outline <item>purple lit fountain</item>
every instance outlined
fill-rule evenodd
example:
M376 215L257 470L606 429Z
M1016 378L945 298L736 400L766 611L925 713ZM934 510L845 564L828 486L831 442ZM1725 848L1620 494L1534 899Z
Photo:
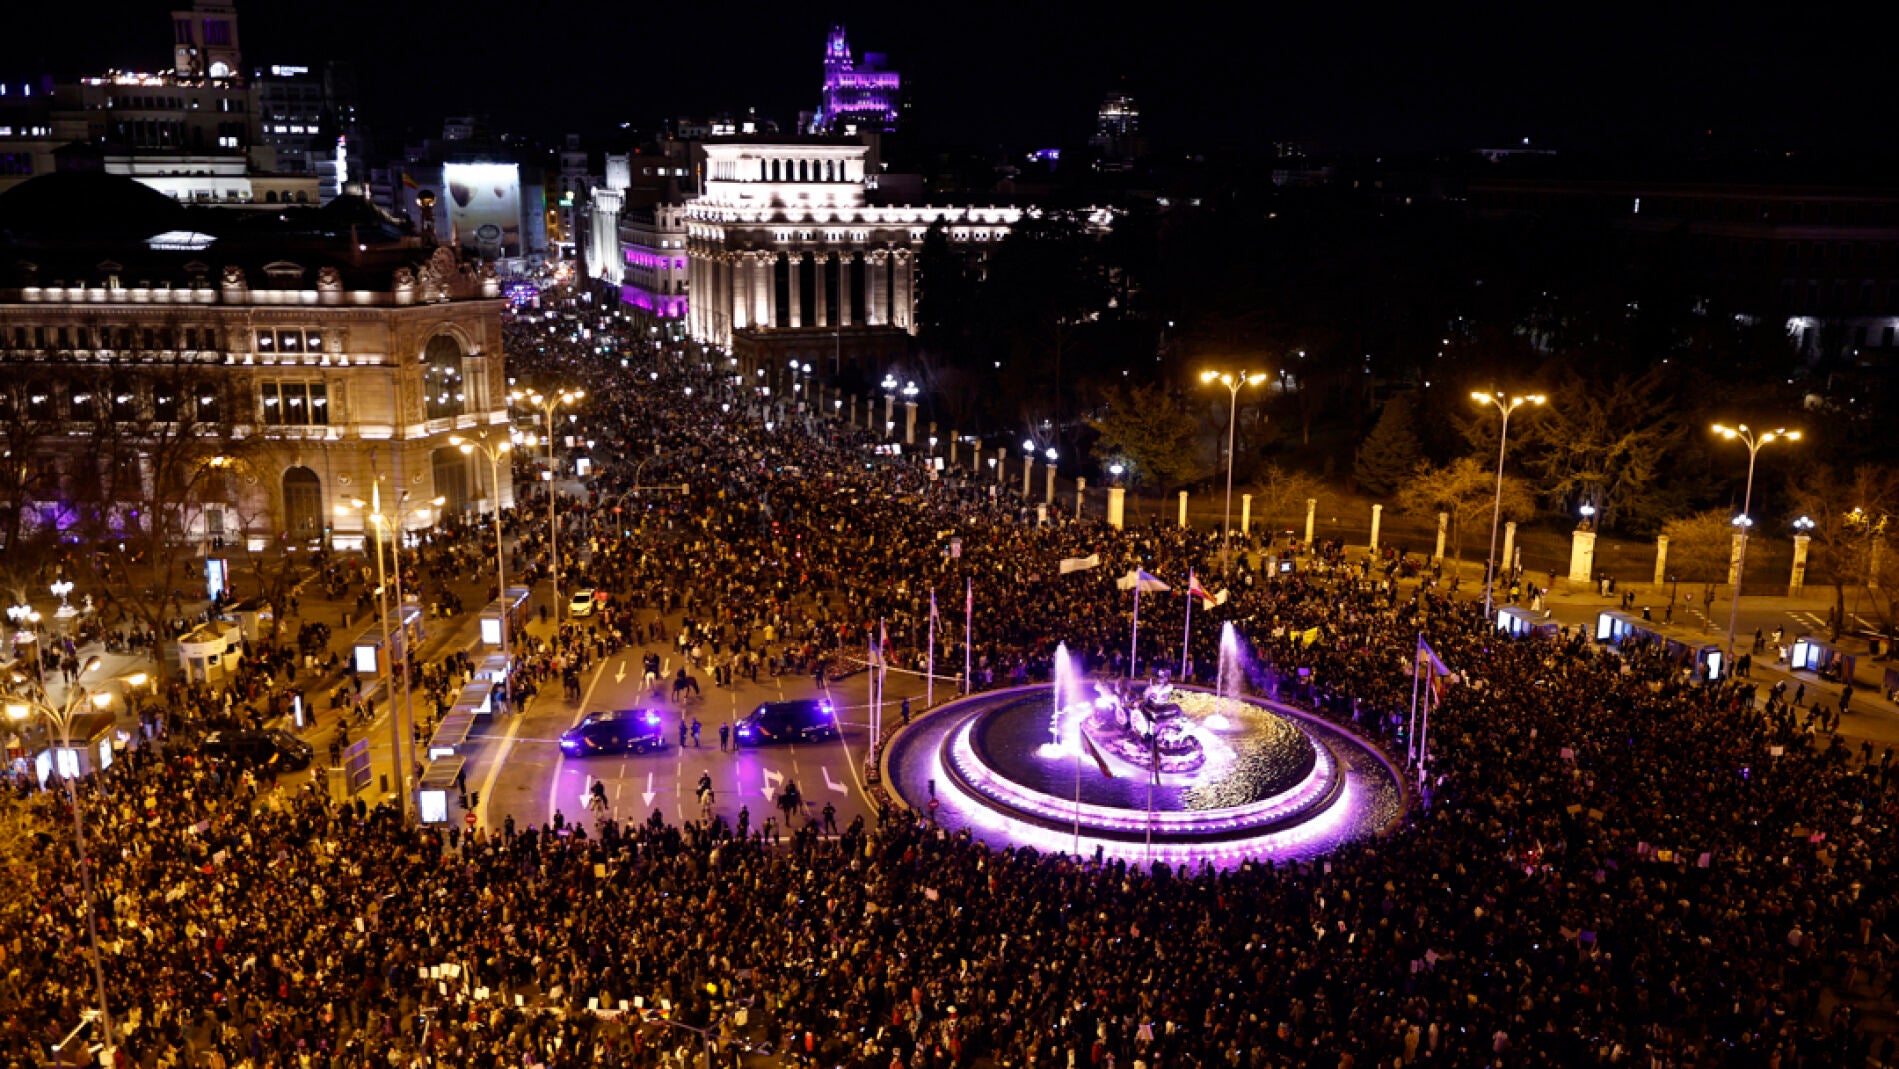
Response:
M1213 691L1175 685L1163 674L1150 681L1087 679L1064 646L1057 650L1052 683L978 695L946 705L899 735L886 756L889 780L910 804L922 809L935 797L940 821L963 826L996 845L1025 845L1048 851L1094 853L1135 861L1238 863L1248 858L1310 857L1349 839L1381 832L1394 823L1403 803L1396 773L1375 750L1345 730L1287 706L1245 696L1245 644L1229 622L1222 630L1218 687Z

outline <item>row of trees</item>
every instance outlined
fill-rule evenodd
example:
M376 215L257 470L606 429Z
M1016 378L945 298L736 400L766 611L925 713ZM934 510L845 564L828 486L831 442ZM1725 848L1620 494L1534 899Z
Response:
M76 407L63 419L33 418L28 404L10 404L3 426L6 462L0 469L0 583L16 604L44 594L52 579L65 576L90 598L106 626L130 625L169 642L187 601L198 600L203 566L187 549L200 541L208 507L222 508L232 520L229 552L245 560L258 594L275 606L278 619L290 592L306 573L303 559L275 540L260 552L250 551L244 530L282 527L258 510L275 506L271 487L247 492L266 444L244 434L230 414L249 410L234 378L220 369L188 364L143 366L136 387L116 378L98 383L98 389L120 389L116 404ZM167 672L173 659L160 651L158 670Z

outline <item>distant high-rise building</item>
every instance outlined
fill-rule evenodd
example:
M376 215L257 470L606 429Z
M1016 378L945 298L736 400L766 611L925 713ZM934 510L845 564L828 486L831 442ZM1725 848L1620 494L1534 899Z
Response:
M179 78L243 79L235 5L229 0L194 0L192 9L172 12L174 44L174 72Z
M853 58L844 26L832 27L825 49L822 104L811 124L811 133L852 135L864 132L887 132L895 129L899 118L901 81L899 72L884 69L886 58L882 53L864 53L861 62Z
M1140 133L1140 111L1134 98L1125 91L1115 90L1107 93L1097 112L1096 131L1089 144L1098 151L1101 166L1110 169L1124 169L1143 153L1144 147Z

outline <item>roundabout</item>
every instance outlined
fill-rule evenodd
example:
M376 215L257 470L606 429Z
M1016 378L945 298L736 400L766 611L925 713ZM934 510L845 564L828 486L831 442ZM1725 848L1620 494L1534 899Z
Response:
M1405 802L1398 776L1378 750L1336 725L1277 702L1172 685L1164 676L1149 682L1084 679L1059 658L1056 682L972 696L945 705L894 739L886 758L891 785L914 810L936 812L939 824L964 829L992 844L1141 862L1238 864L1247 860L1293 860L1317 856L1351 840L1381 834L1395 824Z

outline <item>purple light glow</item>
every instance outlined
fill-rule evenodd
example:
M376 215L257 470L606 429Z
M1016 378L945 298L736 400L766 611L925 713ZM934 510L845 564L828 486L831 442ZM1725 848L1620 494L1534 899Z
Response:
M877 53L864 53L861 64L853 59L844 27L834 26L828 40L825 54L823 100L815 123L822 132L833 132L850 122L879 123L886 130L895 129L898 115L898 96L901 86L900 73L883 69L884 55Z
M664 270L669 268L675 270L686 270L686 261L684 257L662 256L634 248L627 248L624 253L624 258L627 264L656 270Z
M663 319L684 318L688 308L688 298L682 295L661 295L631 284L623 284L621 288L621 303L639 308Z

